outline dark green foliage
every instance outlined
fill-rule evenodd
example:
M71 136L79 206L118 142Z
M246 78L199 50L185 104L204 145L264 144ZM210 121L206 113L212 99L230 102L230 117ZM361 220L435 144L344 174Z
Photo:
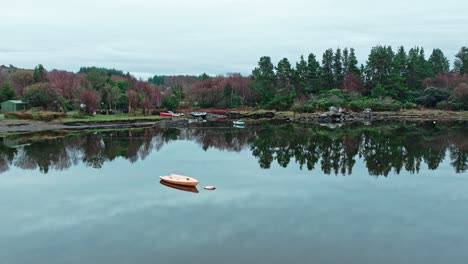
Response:
M283 59L279 61L277 66L276 69L276 92L275 96L289 96L293 90L293 70L287 58L283 58Z
M324 52L324 53L322 57L322 64L321 73L323 88L326 89L330 89L334 88L335 84L334 71L334 59L333 50L329 49Z
M433 88L435 87L429 87L424 90L420 97L416 99L416 102L421 105L427 107L435 107L438 103L447 99L450 95L450 94L447 90L443 89Z
M432 75L430 68L430 63L426 61L423 48L416 47L409 50L406 71L406 75L407 85L409 89L414 90L422 88L422 81L426 78Z
M52 87L47 83L39 83L31 85L25 88L23 96L25 101L29 103L33 107L42 107L45 109L55 109L62 105L62 98L58 91Z
M120 70L106 68L100 67L96 67L92 66L94 67L81 67L78 73L85 74L87 74L93 71L96 72L97 72L101 75L108 76L113 76L111 75L118 76L125 76L124 72Z
M308 57L306 75L305 77L306 81L306 89L305 87L306 94L314 94L319 93L319 92L321 88L321 82L322 78L321 74L322 70L320 64L317 60L315 55L312 52Z
M454 71L461 75L463 74L467 74L468 72L468 47L462 47L459 52L455 55L456 58L454 62Z
M431 67L431 72L433 77L439 74L445 73L449 72L449 60L448 60L440 49L434 49L431 55L430 56L428 61Z
M103 89L106 83L107 77L103 72L95 69L92 69L86 73L86 78L85 78L89 85L93 90L100 91Z
M266 104L272 100L276 94L275 86L276 76L275 77L274 67L271 61L271 57L263 56L258 63L258 67L255 68L252 73L252 79L251 86L257 98L257 102L261 104Z
M349 56L347 59L347 67L346 72L351 72L359 76L361 73L360 69L358 67L358 62L356 57L354 48L350 48L350 51Z
M205 80L211 77L205 73L204 73L199 76L198 77L199 80Z
M160 85L164 84L165 77L164 75L158 76L160 75L154 75L154 76L149 78L148 81L148 82L152 83L156 85Z
M341 87L342 85L344 75L343 66L343 60L341 50L342 49L338 48L335 53L333 60L333 70L334 88Z
M13 89L12 90L8 81L4 81L2 87L2 88L0 91L0 102L13 99L15 95L15 91Z
M365 71L366 71L366 78L367 86L371 89L375 87L379 84L383 86L384 88L391 83L390 79L393 69L393 63L394 53L390 46L377 46L372 48L371 52L369 55Z
M172 96L167 96L163 98L162 103L162 107L169 110L176 110L178 106L178 101Z
M299 96L303 96L308 94L307 83L307 62L305 61L303 56L301 54L300 61L296 63L296 68L294 71L294 80L295 88Z
M386 94L385 90L384 89L380 83L378 83L371 91L371 97L376 98L381 98L385 96Z
M47 72L43 66L42 64L38 64L40 65L36 66L33 72L33 79L35 83L44 82L48 81L47 80Z

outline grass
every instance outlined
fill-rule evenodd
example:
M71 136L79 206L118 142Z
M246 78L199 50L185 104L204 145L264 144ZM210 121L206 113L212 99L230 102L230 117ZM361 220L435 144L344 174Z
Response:
M141 115L127 114L105 115L100 115L88 116L78 117L77 112L68 112L65 118L58 119L53 122L65 123L66 122L96 122L115 121L138 120L156 120L167 119L167 117L163 117L152 115Z

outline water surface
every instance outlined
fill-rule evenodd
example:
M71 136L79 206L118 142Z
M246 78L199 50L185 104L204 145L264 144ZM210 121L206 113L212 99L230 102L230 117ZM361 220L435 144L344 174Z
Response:
M42 133L5 136L0 152L0 263L466 263L468 238L468 123L391 123L368 126L357 126L337 128L286 125L237 128L207 128L161 129L153 128L129 130ZM158 176L170 173L187 174L200 180L197 194L170 188L159 183ZM216 185L217 191L207 191L202 188L207 185Z

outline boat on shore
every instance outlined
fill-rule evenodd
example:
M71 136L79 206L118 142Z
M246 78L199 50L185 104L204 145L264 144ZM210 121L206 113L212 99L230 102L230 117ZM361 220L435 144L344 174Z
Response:
M165 117L172 117L173 115L169 113L165 112L160 112L160 116Z
M194 178L182 175L172 174L165 176L159 176L160 180L173 184L185 186L190 186L194 187L198 184L198 180L194 179Z
M185 115L182 113L175 113L171 111L167 111L169 112L160 112L160 116L169 117L179 117Z
M194 117L202 117L202 118L206 117L207 113L208 112L190 112L190 116L191 115Z

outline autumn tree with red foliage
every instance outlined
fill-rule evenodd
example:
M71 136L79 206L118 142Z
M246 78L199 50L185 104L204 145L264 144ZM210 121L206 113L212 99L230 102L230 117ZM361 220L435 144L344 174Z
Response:
M86 90L80 96L80 100L82 104L84 104L85 113L92 114L98 109L99 109L100 101L101 98L97 92Z

